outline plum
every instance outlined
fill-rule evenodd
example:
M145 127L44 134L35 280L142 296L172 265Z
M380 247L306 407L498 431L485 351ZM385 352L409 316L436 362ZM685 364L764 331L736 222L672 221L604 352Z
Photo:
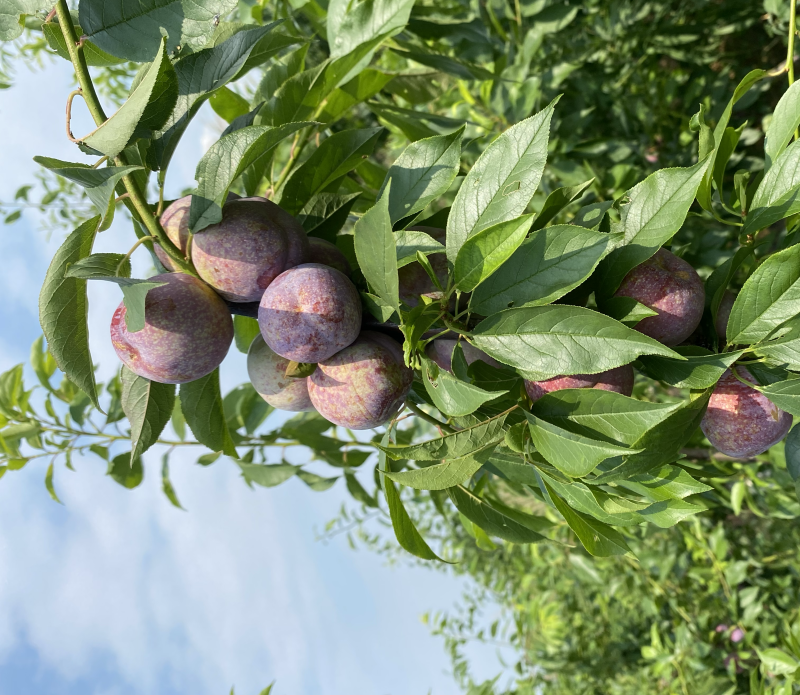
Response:
M658 315L645 318L636 325L635 329L669 346L678 345L691 335L699 324L703 314L705 299L704 285L697 273L688 263L662 248L652 257L629 272L614 295L633 298L655 311Z
M781 410L763 394L739 380L730 370L726 370L717 384L711 396L707 410L701 422L701 429L713 446L722 453L737 458L750 458L762 453L785 437L792 425L792 415ZM758 383L744 366L736 366L736 372L741 379L752 384Z
M321 415L335 424L355 430L371 429L384 423L401 410L413 380L413 372L404 365L401 346L385 335L372 332L362 332L354 343L318 364L316 370L308 379L308 389L311 402Z
M726 342L726 331L728 322L736 296L733 292L726 290L720 302L715 323L715 327L718 337L722 342Z
M438 301L444 296L441 291L437 289L427 273L419 263L415 261L399 268L398 273L400 299L410 307L416 307L422 295ZM443 287L447 286L447 261L445 253L438 253L427 256L433 270ZM441 243L445 244L446 230L421 226L408 228L412 230L425 232Z
M343 273L326 265L306 263L286 271L274 280L263 294L258 311L258 320L261 332L267 344L277 354L287 359L299 362L315 363L328 358L349 345L358 337L362 318L361 301L356 287Z
M426 355L441 368L452 373L452 357L455 346L458 341L449 339L436 339L426 347ZM482 351L476 348L465 341L461 341L462 348L466 363L470 365L478 359L494 367L501 367L502 365Z
M272 281L283 272L305 262L309 253L308 239L304 230L295 218L267 199L253 197L229 201L223 206L223 221L205 228L193 236L191 248L191 257L199 276L225 298L234 302L258 301Z
M634 373L631 365L625 365L596 374L588 375L584 374L568 376L560 376L542 381L533 381L525 380L525 389L532 401L536 401L547 393L564 389L579 388L591 388L615 392L628 396L632 394L634 382Z
M286 377L285 372L290 360L281 357L274 353L266 344L262 336L257 335L249 347L247 358L247 369L250 380L255 389L267 403L278 409L289 411L307 411L313 409L308 393L307 378L298 378Z
M308 262L326 265L336 269L348 276L351 274L352 270L346 257L336 245L326 240L316 237L308 237L309 245L310 249Z
M233 338L233 324L229 310L222 299L207 285L195 277L180 272L156 275L153 280L167 284L149 290L145 303L145 327L138 332L129 332L125 323L126 307L121 302L113 316L111 324L111 338L114 349L123 363L136 374L160 383L177 384L194 381L212 372L222 361L227 353Z

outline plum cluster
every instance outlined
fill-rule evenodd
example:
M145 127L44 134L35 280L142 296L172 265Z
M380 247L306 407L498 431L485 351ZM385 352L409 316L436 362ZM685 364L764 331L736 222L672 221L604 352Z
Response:
M125 305L121 302L111 321L112 344L123 363L137 375L163 383L178 384L193 381L211 373L223 360L234 337L232 317L225 302L259 302L258 321L261 334L254 339L247 357L248 373L256 391L275 408L292 411L316 410L333 423L353 429L371 429L385 422L401 409L413 379L413 371L405 366L401 346L383 334L361 330L362 312L360 295L349 277L350 265L334 244L308 236L296 219L266 198L229 198L223 208L222 220L193 235L188 230L191 195L173 202L161 216L162 227L174 244L193 261L198 277L175 272L160 274L151 279L165 283L148 291L145 304L145 328L136 332L127 331ZM286 376L301 363L317 365L311 376ZM156 246L157 255L167 270L175 271L167 255Z

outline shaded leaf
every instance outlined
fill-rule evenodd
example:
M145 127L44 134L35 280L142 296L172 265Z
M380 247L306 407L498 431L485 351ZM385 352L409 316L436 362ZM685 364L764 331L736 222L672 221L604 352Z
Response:
M185 420L198 442L215 452L221 451L234 458L238 457L229 432L224 415L219 383L219 370L217 369L208 375L192 382L182 384L179 389L181 407Z

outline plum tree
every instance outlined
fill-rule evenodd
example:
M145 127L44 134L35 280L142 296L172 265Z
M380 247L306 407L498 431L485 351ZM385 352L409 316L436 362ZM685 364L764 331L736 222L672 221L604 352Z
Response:
M688 338L698 326L703 314L705 295L703 282L690 264L661 247L652 257L629 272L614 295L633 298L658 313L639 321L635 329L669 346L678 345Z
M714 447L724 454L739 458L750 458L762 453L785 437L792 425L792 416L779 408L764 395L744 382L758 383L745 366L734 366L736 375L730 370L726 370L714 389L701 424L702 431Z
M616 392L628 396L632 394L634 382L634 372L631 365L625 365L596 374L583 374L568 376L560 376L541 381L524 380L525 388L530 399L534 402L548 393L564 389L583 388L590 388Z
M278 409L289 411L304 411L313 410L308 392L307 377L301 378L286 377L285 373L290 361L274 353L265 342L261 335L257 335L251 344L247 356L247 365L248 375L252 384L255 389L267 403Z
M470 365L478 359L492 366L497 367L503 366L494 359L465 341L459 341L451 339L436 339L426 347L426 353L430 359L436 363L442 369L452 373L452 358L453 352L457 343L461 342L462 349L466 363Z
M401 347L390 338L380 333L365 331L360 334L355 342L331 357L319 362L315 371L308 379L308 389L311 402L321 415L335 424L355 430L371 429L385 423L401 409L413 381L413 371L404 365Z
M233 324L229 310L222 299L207 285L195 277L180 273L156 275L153 280L166 283L150 290L145 301L145 326L141 331L129 332L126 323L127 310L124 302L117 307L111 322L111 338L114 349L122 362L135 373L156 382L171 384L186 383L200 378L212 372L224 360L233 339Z
M192 236L190 255L199 276L225 298L234 302L250 302L259 300L267 286L282 272L306 261L309 254L308 240L304 230L294 217L266 198L252 197L229 200L223 207L223 219ZM173 242L185 252L188 241L188 216L190 204L185 197L171 204L162 215L162 224ZM160 255L162 259L167 255L162 251Z
M275 279L263 294L258 311L258 323L267 345L280 356L298 362L312 363L327 359L350 344L358 337L362 317L361 300L353 283L341 272L326 265L310 263L300 265L284 272Z
M317 237L309 237L309 262L326 265L334 268L338 270L349 277L352 271L350 264L345 256L339 248L334 244L324 239Z

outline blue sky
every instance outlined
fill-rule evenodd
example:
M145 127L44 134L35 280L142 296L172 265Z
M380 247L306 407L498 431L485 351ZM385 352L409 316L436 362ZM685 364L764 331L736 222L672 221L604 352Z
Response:
M4 476L0 488L0 694L99 695L227 693L234 684L238 695L250 695L276 679L276 695L457 694L441 643L419 620L423 612L452 608L465 585L463 581L437 571L411 566L387 566L379 556L351 550L342 536L324 545L315 536L348 497L340 484L324 494L312 492L297 479L271 490L246 488L232 463L222 460L208 469L195 466L191 456L173 456L170 475L187 513L173 508L160 492L159 451L147 455L145 482L130 492L107 478L99 458L78 460L75 473L57 466L55 483L64 507L51 501L44 488L42 463ZM0 94L0 132L5 133L0 172L0 200L9 201L20 184L33 181L36 153L79 162L80 152L64 138L64 105L71 86L67 64L61 61L33 74L21 67L17 86ZM47 264L61 237L47 239L30 212L17 224L0 228L0 291L0 371L27 360L30 345L38 336L37 297ZM168 178L168 194L193 184L195 160L217 137L220 124L207 106L184 137ZM90 286L91 351L104 379L119 368L107 335L111 314L121 298L115 288ZM98 239L95 251L125 250L134 236L119 220ZM244 357L233 349L222 368L223 389L246 380ZM492 649L474 649L474 668L481 677L491 677L500 669ZM92 130L77 99L72 130L77 134ZM150 264L143 250L134 257L134 274L146 273Z

